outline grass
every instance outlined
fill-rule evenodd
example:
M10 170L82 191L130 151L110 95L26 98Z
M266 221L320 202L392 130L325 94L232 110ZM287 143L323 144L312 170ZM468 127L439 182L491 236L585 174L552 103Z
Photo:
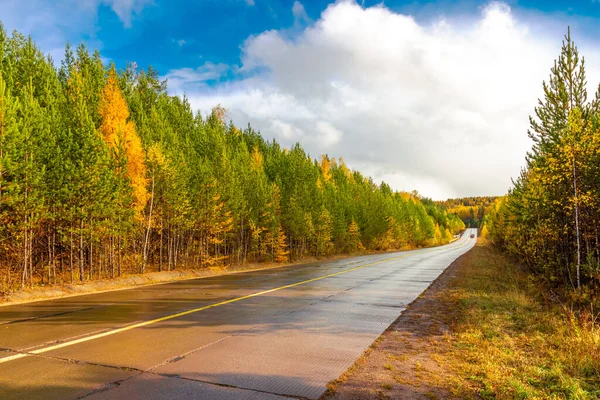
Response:
M451 328L447 338L450 345L435 355L435 360L453 372L453 382L445 382L455 395L477 395L485 399L600 399L600 317L592 309L576 310L563 304L550 302L543 285L489 245L480 243L464 259L463 265L457 270L457 275L448 288L440 293L440 300L447 302L452 311L448 317Z

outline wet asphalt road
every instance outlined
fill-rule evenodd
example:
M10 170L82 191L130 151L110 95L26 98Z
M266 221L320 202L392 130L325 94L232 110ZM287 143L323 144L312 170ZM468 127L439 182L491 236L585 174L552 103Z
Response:
M468 230L460 239L449 245L428 249L357 257L340 260L193 280L0 308L0 399L225 399L255 399L318 398L325 390L328 382L339 377L399 315L453 261L473 247L476 241L468 236L476 230Z

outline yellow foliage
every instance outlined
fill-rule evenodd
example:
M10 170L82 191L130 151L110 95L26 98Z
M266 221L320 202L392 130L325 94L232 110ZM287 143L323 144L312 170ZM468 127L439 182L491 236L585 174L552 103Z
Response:
M441 230L439 224L436 223L436 226L434 232L433 244L436 245L443 243L443 235Z
M149 164L155 168L157 167L164 168L167 166L168 162L163 152L159 143L153 143L148 149L147 156Z
M387 250L396 247L397 242L396 239L396 234L397 226L396 221L393 217L389 216L386 219L388 226L387 231L379 238L377 247L381 250Z
M487 224L485 224L482 229L481 231L481 235L482 237L487 239L489 236L489 231L487 227Z
M322 193L324 186L324 185L322 177L318 177L317 180L317 187Z
M259 242L262 235L267 229L258 225L251 219L249 221L251 237L254 242Z
M320 165L323 178L325 182L329 182L331 179L331 170L330 172L331 167L330 160L324 155L322 155Z
M339 160L339 166L342 171L350 183L354 183L354 176L352 172L346 165L343 159L343 158L340 157Z
M212 244L222 244L224 241L224 236L233 230L233 226L234 218L231 211L225 211L225 202L220 200L220 195L216 192L212 197L213 202L212 211L212 221L210 221L209 230L210 237L209 240Z
M100 114L102 121L100 130L106 143L113 149L123 149L127 157L126 173L130 181L133 193L133 206L138 219L149 198L147 189L146 166L144 162L144 152L141 141L136 132L133 122L129 120L129 109L119 87L115 70L111 69L108 76L106 84L102 92L100 104Z
M412 199L412 195L410 193L406 192L400 192L400 196L403 200L408 201Z
M212 116L216 119L222 124L225 125L228 112L226 108L222 107L220 104L212 108Z
M349 247L349 251L361 251L365 249L361 241L360 234L360 230L358 225L353 219L348 227Z
M262 171L263 167L263 157L258 148L259 147L254 147L254 148L251 154L251 166L252 170L257 171Z
M282 263L288 261L290 251L289 253L286 242L287 238L281 226L278 226L277 237L274 243L273 253L274 261L278 263Z

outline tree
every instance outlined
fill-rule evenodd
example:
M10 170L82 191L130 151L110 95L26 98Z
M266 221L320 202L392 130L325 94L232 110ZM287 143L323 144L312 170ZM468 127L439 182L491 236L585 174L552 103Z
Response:
M102 122L100 126L100 131L103 135L104 140L115 153L115 157L122 157L126 166L126 175L129 179L133 195L133 208L136 212L136 217L140 220L142 211L148 200L145 156L140 139L136 133L134 124L129 119L129 110L120 90L114 66L112 66L102 93L100 104L100 115Z
M284 262L309 255L318 257L362 249L427 245L432 238L437 223L444 243L447 231L459 229L458 221L435 204L430 204L416 194L396 192L389 186L350 170L343 161L325 155L314 160L298 143L287 150L275 141L267 141L249 126L243 131L228 121L227 111L218 105L206 116L194 110L186 97L168 95L167 84L151 66L145 71L133 62L117 72L115 65L104 66L99 52L68 45L59 68L37 48L33 40L15 32L10 37L0 28L0 276L2 287L94 279L158 270L262 261ZM584 194L592 193L600 171L577 163L577 204L581 205L583 240L588 240L594 225L588 221L596 201L584 201ZM591 156L582 149L577 151L577 160Z
M567 284L580 290L585 284L600 283L600 243L598 233L600 214L598 186L600 167L598 130L599 102L598 96L589 103L587 96L584 62L571 38L569 30L562 44L561 53L551 69L549 81L543 83L544 97L538 101L534 117L530 118L531 128L528 133L534 142L532 150L527 157L527 165L506 197L498 201L486 220L485 225L493 242L524 261L534 272L541 275L554 284Z
M530 156L530 165L540 169L545 184L553 184L553 177L560 173L558 169L566 160L570 165L571 190L564 184L556 187L550 195L556 202L569 197L562 191L572 191L573 220L576 242L576 260L577 287L580 288L581 250L581 236L579 219L580 209L577 198L578 164L575 143L579 140L580 133L585 127L590 110L587 98L584 59L580 59L577 48L571 40L569 29L562 46L560 55L551 70L549 84L543 83L544 99L539 101L539 105L535 110L537 119L530 118L531 128L529 135L534 142L533 152Z
M286 242L287 238L281 226L278 226L277 231L277 235L273 243L273 257L274 261L278 263L282 263L287 261L290 253L287 247Z
M348 247L347 251L352 252L361 251L365 249L361 241L360 229L353 218L348 228Z

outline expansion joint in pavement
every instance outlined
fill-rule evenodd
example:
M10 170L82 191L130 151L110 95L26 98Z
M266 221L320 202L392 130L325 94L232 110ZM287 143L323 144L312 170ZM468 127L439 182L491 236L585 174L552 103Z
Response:
M88 307L79 309L60 312L33 317L24 318L0 322L0 325L6 325L23 322L38 320L46 318L59 316L68 314L76 312L86 311L94 309L96 307Z
M213 382L189 378L177 375L161 374L155 374L160 376L165 377L180 379L188 381L196 382L208 385L232 389L242 390L252 392L264 394L274 395L291 399L300 400L311 400L306 397L296 396L274 392L255 389L243 387L232 385L222 384Z

